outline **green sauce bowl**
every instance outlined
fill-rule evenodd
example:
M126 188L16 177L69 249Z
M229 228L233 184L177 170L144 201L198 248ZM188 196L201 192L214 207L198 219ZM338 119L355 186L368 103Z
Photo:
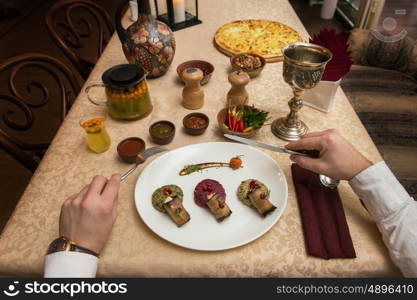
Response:
M172 122L164 120L153 123L150 127L149 132L153 142L160 145L165 145L170 143L173 139L175 135L175 126Z

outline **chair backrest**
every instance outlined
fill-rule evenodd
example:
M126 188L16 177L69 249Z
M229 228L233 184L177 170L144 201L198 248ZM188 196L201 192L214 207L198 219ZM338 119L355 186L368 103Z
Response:
M355 64L367 66L379 67L386 69L395 70L412 76L417 79L417 41L409 37L404 37L398 40L392 41L387 41L382 38L374 31L356 28L351 31L348 42L350 51Z
M0 86L0 147L30 170L34 171L38 165L39 159L47 148L50 140L45 141L44 137L48 135L53 136L54 132L49 123L53 119L58 119L58 123L61 123L81 88L74 72L58 59L44 54L34 53L28 53L10 58L0 64L0 81L9 83ZM48 115L45 108L49 102L57 107L58 115ZM49 122L43 128L46 132L35 133L33 129L34 125L38 126L39 121ZM34 116L37 112L42 114L39 116ZM55 104L51 101L60 101Z
M88 0L65 0L57 1L48 11L46 17L46 25L52 38L74 65L85 79L86 79L100 56L114 31L113 25L109 15L105 9L96 3ZM91 43L97 44L97 50L95 55L91 58ZM89 49L85 49L85 45L88 40Z

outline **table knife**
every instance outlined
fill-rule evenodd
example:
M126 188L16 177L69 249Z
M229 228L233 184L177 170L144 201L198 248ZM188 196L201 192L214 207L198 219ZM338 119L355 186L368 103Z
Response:
M125 173L121 176L121 181L122 181L128 177L137 167L140 164L144 163L148 157L149 158L151 156L161 152L168 151L168 149L163 147L158 147L160 146L156 147L153 147L145 150L139 153L136 160L135 166L130 169Z
M303 150L295 151L287 149L283 147L266 144L249 139L241 137L228 134L224 134L225 137L232 140L249 145L263 148L276 152L284 153L289 154L300 155L309 157L314 158L318 158L319 156L319 151L313 150Z

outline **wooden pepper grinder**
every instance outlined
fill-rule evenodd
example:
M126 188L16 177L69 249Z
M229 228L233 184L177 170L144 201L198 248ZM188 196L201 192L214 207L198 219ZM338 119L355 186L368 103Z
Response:
M228 106L241 105L247 105L249 100L249 96L245 88L245 86L249 83L250 79L249 75L245 72L241 71L234 71L229 74L228 79L232 86L227 95Z
M183 100L182 104L185 108L189 109L194 110L198 109L202 107L204 103L204 91L201 86L200 82L203 78L203 73L200 69L196 68L188 68L183 71L182 76L184 81L186 85L183 90L182 94Z

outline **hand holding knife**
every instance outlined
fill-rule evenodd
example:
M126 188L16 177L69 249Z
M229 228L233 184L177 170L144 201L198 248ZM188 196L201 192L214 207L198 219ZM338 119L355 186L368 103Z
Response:
M312 158L319 158L319 151L315 150L303 150L295 151L284 148L286 147L275 146L269 145L245 138L240 137L228 134L224 134L225 137L232 140L249 145L255 146L267 149L272 151L277 152L296 155L300 155Z
M261 147L273 151L283 153L296 155L300 155L312 158L319 158L320 152L316 150L303 150L295 151L287 149L283 147L278 146L274 146L262 143L252 140L232 135L226 134L225 133L225 137L238 142L250 145L255 146ZM319 175L320 182L326 187L332 189L337 187L340 181L331 178L324 175Z

